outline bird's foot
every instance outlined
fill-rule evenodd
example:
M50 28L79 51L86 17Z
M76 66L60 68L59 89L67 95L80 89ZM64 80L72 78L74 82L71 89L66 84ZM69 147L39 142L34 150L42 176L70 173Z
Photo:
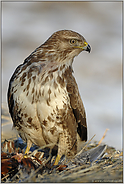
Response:
M54 165L58 165L59 162L61 157L60 156L59 154L58 154L55 161Z
M30 148L27 146L25 153L24 158L28 158L28 155Z

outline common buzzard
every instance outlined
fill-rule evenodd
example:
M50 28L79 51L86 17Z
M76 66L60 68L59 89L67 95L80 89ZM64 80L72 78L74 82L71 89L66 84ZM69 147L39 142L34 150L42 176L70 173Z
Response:
M23 64L19 65L16 69L9 82L8 97L9 112L10 112L13 122L13 124L22 139L27 142L27 146L26 153L30 150L32 143L41 146L48 144L53 143L58 145L58 152L56 160L54 165L57 165L62 155L64 155L68 158L73 157L77 152L77 135L83 141L87 141L87 131L86 116L85 111L79 92L77 84L73 75L72 62L73 64L74 57L78 55L82 50L90 52L91 48L83 36L73 31L69 30L62 30L54 33L47 41L37 48L24 60Z

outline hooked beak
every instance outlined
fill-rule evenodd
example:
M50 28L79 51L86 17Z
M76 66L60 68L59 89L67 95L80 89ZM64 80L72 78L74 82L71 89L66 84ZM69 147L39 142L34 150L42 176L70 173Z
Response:
M90 54L91 49L90 45L85 41L84 43L85 47L84 45L83 50L88 51Z
M91 48L89 44L88 44L85 50L89 52L90 54Z
M84 42L84 46L76 46L73 48L79 48L85 51L88 51L90 54L91 49L90 45L86 42Z

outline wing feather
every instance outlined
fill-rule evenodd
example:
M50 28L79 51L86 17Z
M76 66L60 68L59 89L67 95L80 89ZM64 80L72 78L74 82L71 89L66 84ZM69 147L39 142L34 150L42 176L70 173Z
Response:
M78 126L77 127L77 131L82 141L87 141L87 130L86 115L83 103L80 96L78 88L76 81L71 72L68 72L67 83L67 90L69 95L71 107L72 107L75 118Z

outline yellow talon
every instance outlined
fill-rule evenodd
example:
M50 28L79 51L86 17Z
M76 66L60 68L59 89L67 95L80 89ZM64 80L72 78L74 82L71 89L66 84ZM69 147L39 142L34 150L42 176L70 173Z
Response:
M61 157L59 156L61 155L57 155L54 165L58 165L58 163Z
M27 145L27 147L25 153L24 158L27 158L27 155L30 149Z

